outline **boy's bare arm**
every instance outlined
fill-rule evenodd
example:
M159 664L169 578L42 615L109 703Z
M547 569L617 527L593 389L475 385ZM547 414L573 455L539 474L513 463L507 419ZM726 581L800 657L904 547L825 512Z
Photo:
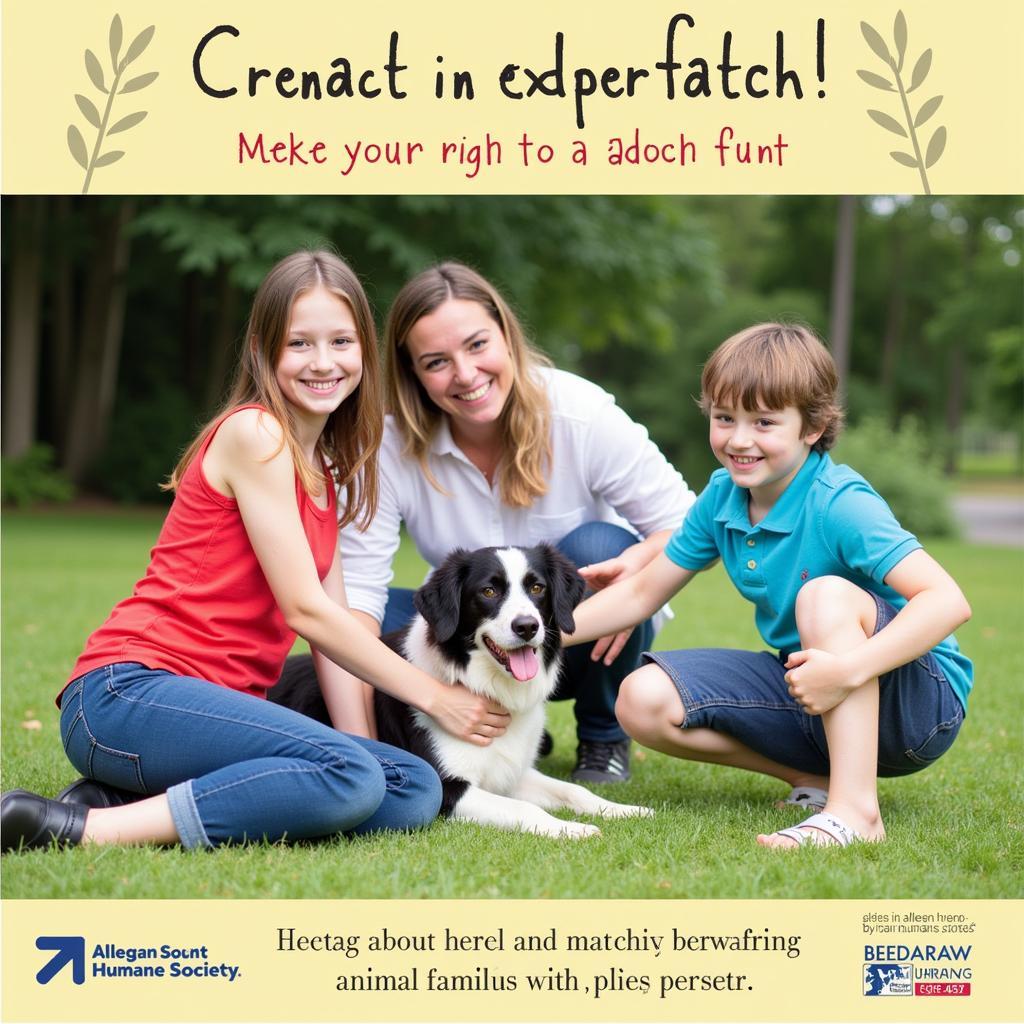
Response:
M837 654L811 649L794 653L787 663L787 679L795 696L803 702L809 697L818 711L834 706L848 693L868 681L924 655L971 617L971 609L959 586L935 560L920 549L903 558L887 575L884 582L906 598L908 603L886 627L849 652Z
M665 548L674 531L669 528L652 534L645 539L627 548L617 556L598 563L580 567L579 571L594 592L626 579L640 571ZM590 657L594 662L601 661L606 665L611 665L621 652L633 631L633 626L600 638L594 643Z
M567 646L585 643L633 627L651 616L694 577L697 572L679 567L663 553L658 553L642 570L623 580L606 587L583 602L574 612L576 626L575 633L562 637Z
M956 582L925 550L920 549L903 558L887 575L884 582L909 601L886 628L867 640L857 653L862 681L875 677L925 654L970 618L971 608Z

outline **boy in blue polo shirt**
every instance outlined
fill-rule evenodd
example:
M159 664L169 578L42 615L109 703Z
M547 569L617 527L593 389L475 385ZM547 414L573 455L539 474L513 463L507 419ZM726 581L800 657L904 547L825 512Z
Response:
M702 372L701 405L710 420L710 444L721 465L662 554L629 578L615 559L580 570L599 592L578 607L572 644L615 633L647 618L699 572L720 558L739 592L755 605L755 622L766 643L780 653L703 649L646 653L648 663L624 679L615 710L622 725L639 743L674 756L732 766L776 777L793 787L787 802L820 810L796 827L757 837L762 845L782 848L811 843L846 845L855 839L882 841L886 835L878 807L876 777L910 774L933 762L950 746L962 723L973 672L951 632L970 617L970 608L956 583L897 522L886 504L860 475L827 456L842 424L835 363L820 341L805 327L763 323L735 335L718 347Z

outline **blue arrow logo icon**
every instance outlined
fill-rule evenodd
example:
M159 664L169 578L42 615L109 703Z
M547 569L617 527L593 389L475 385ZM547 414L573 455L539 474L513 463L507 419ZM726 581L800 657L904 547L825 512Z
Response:
M37 982L42 985L46 984L68 963L72 963L72 976L74 984L81 985L85 980L85 941L83 936L41 936L36 939L36 948L43 950L56 950L55 954L50 960L36 975Z

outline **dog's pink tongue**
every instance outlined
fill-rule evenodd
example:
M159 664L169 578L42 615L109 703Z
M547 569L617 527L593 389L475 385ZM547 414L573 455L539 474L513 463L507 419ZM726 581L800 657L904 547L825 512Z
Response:
M510 671L516 680L525 682L531 680L538 672L538 661L534 649L527 645L518 649L508 650L509 663Z

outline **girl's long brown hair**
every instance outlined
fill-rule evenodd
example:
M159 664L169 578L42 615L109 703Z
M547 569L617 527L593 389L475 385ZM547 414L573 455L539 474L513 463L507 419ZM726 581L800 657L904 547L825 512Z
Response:
M529 343L516 316L495 288L473 269L456 262L444 262L421 273L404 285L391 306L384 329L386 395L388 411L394 415L405 441L405 453L417 458L427 479L439 490L443 490L430 471L428 460L430 445L444 415L427 395L415 375L406 343L414 324L451 298L479 303L500 328L510 352L513 369L512 387L501 416L503 451L498 473L499 491L504 504L514 507L529 507L535 499L547 492L546 473L551 469L551 403L534 369L551 364L549 359Z
M377 457L383 430L383 408L376 332L368 300L356 275L340 257L326 250L302 250L284 258L271 269L255 294L240 361L229 396L181 457L164 489L176 490L185 472L212 430L225 415L242 405L260 404L280 422L284 434L282 444L288 446L303 487L310 494L319 493L328 482L319 467L308 465L299 445L292 408L277 385L275 370L286 341L292 307L299 295L321 286L348 304L354 315L362 359L362 377L357 389L330 415L317 443L317 451L340 490L339 526L354 522L364 528L376 511L378 496Z

